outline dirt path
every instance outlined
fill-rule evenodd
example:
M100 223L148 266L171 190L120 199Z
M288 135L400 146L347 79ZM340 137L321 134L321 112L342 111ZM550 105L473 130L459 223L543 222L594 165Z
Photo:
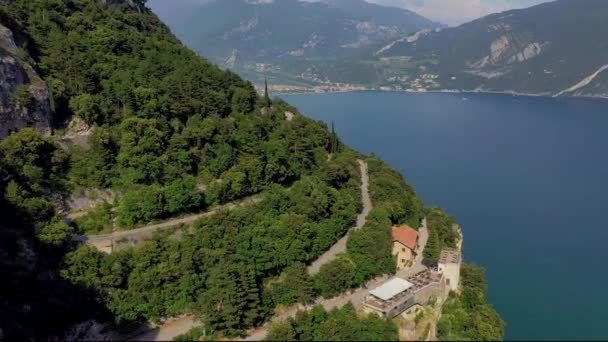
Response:
M356 224L352 229L356 230L361 228L365 225L367 217L372 208L372 204L369 192L369 183L368 166L366 162L362 160L358 160L360 168L361 180L361 188L362 204L363 208L361 212L357 217ZM335 259L338 254L345 252L348 239L348 233L339 240L327 251L318 258L318 259L308 266L308 272L313 275L319 272L321 266Z
M172 228L182 224L190 225L201 218L210 216L222 210L230 210L238 207L255 204L260 201L260 197L254 196L237 202L233 202L215 208L206 212L179 218L171 219L161 223L150 225L135 229L124 231L119 231L108 234L79 236L74 237L73 240L88 243L100 249L111 248L115 241L126 239L133 241L140 241L146 239L151 238L156 231Z

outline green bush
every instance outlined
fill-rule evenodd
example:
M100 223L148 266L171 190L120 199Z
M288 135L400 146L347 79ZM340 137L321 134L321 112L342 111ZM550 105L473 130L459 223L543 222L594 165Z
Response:
M163 188L164 210L167 213L172 214L188 212L194 210L200 209L204 204L203 194L198 189L197 180L193 177L187 177L185 178L176 180L168 184Z
M27 108L32 108L35 104L36 99L34 97L29 88L29 86L25 85L21 85L16 88L16 89L13 95L16 102L16 103L22 107Z
M108 202L104 202L91 209L85 216L75 219L74 222L78 231L83 234L94 234L111 231L113 227L113 222L112 207Z

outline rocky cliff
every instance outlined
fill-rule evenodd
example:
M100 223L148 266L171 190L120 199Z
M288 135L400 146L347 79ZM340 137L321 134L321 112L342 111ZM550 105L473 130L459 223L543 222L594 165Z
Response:
M48 87L38 75L33 67L19 58L19 50L15 42L12 31L0 24L0 139L4 138L12 132L28 127L34 128L42 134L51 134L51 113Z

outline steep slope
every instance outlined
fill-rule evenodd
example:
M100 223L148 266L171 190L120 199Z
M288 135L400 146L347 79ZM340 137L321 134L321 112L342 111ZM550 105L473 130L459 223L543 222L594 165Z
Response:
M179 19L164 7L156 5L160 13L167 13L166 19L174 32L190 47L222 66L238 72L252 79L264 73L271 73L281 81L292 79L307 82L317 83L326 79L326 75L311 74L306 76L301 70L293 68L291 64L304 63L314 69L316 65L354 55L369 47L382 44L408 33L438 25L407 10L379 6L360 0L330 0L322 2L309 2L294 0L259 2L240 0L220 0L197 6L184 5Z
M15 132L0 142L0 275L0 336L9 340L75 340L124 339L143 323L156 322L185 313L197 315L213 337L237 337L249 328L262 326L277 306L308 302L320 293L336 293L357 287L375 276L394 270L394 261L390 253L392 224L417 224L425 213L420 200L402 176L377 159L370 159L370 191L378 210L370 214L366 226L354 234L346 254L330 268L324 268L312 279L304 266L322 254L351 228L361 207L360 191L361 177L356 160L364 157L341 143L325 125L306 118L286 103L258 97L251 84L232 73L223 71L182 46L163 24L143 6L144 0L13 0L0 2L0 23L24 39L17 42L21 56L39 66L40 82L47 83L55 111L85 121L93 127L87 147L60 148L53 137L42 137L30 128ZM106 222L126 230L138 224L194 212L256 193L262 199L257 205L220 212L195 222L192 231L179 236L160 234L134 248L127 248L108 255L72 240L73 234L104 230ZM110 189L116 198L90 210L83 222L69 222L60 210L67 197L86 188L91 196ZM119 337L102 334L108 325L126 334ZM385 328L395 332L392 321Z
M42 340L51 339L98 339L106 324L129 331L141 324L191 312L203 318L209 332L235 336L266 321L277 304L298 299L269 291L266 283L277 278L287 268L302 269L336 242L354 222L360 207L359 174L356 159L362 157L339 142L325 125L306 118L285 103L258 97L252 85L230 72L222 71L186 48L138 1L70 0L66 1L16 0L0 4L0 23L22 39L14 42L23 59L39 65L40 84L48 84L55 110L69 117L78 117L93 127L87 147L60 148L53 137L42 137L30 128L14 132L0 143L0 269L4 280L0 285L0 337L10 339ZM138 246L107 255L73 241L72 235L117 228L126 229L155 220L204 211L207 207L254 194L262 199L258 205L218 213L195 222L192 232L179 239L160 234ZM91 194L108 190L117 195L112 203L103 203L75 222L64 220L63 205L67 198L84 190ZM395 220L415 220L422 209L414 189L408 188L399 193L419 205L394 216ZM352 276L353 285L384 270L367 268L365 273ZM21 84L16 80L7 80L9 87ZM383 235L387 240L389 225L384 225Z
M524 9L495 14L457 27L429 33L408 41L399 41L381 52L380 56L394 59L399 58L407 60L409 69L403 71L410 78L399 86L410 88L503 91L548 95L560 94L567 95L593 95L608 96L601 82L605 69L601 68L608 63L608 44L604 38L608 32L606 21L608 14L608 2L601 0L560 0Z

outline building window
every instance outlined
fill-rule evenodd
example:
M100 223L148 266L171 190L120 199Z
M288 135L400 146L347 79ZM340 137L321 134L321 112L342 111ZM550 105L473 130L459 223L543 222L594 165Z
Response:
M405 263L405 259L401 259L401 262L404 263Z
M402 252L405 252L407 250L404 248L402 248Z

